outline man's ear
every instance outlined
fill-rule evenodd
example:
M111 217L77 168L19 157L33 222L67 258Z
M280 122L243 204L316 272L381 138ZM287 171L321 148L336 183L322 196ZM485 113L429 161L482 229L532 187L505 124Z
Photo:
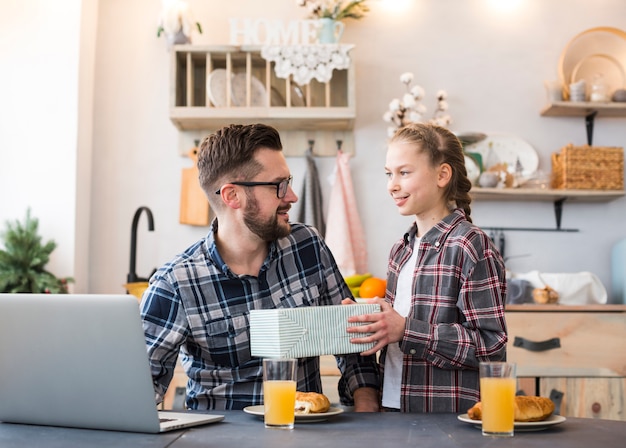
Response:
M227 184L221 187L220 194L221 200L230 208L236 209L241 208L242 204L240 195L242 190L238 190L233 184Z
M438 186L441 188L445 187L450 182L452 175L452 170L451 166L447 163L443 163L439 166L438 173Z

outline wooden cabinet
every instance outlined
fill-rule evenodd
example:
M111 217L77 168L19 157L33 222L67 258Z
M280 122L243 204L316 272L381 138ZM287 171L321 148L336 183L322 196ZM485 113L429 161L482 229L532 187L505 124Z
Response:
M507 349L509 361L517 363L519 388L528 395L557 396L562 395L560 414L566 416L626 420L626 305L573 306L559 305L509 305L506 312L509 340Z

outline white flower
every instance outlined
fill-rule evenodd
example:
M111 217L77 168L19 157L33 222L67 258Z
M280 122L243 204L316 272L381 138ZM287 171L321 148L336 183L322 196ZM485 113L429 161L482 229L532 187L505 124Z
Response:
M425 96L425 92L422 86L417 85L413 87L412 87L410 91L413 96L414 96L416 100L420 100L421 99Z
M401 100L396 98L389 103L388 111L383 114L383 121L392 125L387 128L388 137L392 137L396 130L401 127L409 124L427 121L434 124L445 127L452 122L450 115L445 112L448 110L447 93L444 89L437 91L437 106L430 120L423 120L428 108L421 102L425 96L425 91L423 87L419 85L411 86L414 79L412 72L405 72L400 77L400 81L406 85L407 92L403 94Z
M399 110L401 106L400 100L398 99L394 99L390 102L389 106L389 110L393 112Z
M404 72L400 77L400 81L405 84L409 85L413 80L413 73L409 72Z
M420 122L422 118L423 114L415 110L412 110L409 114L408 118L409 122Z
M194 20L192 13L187 2L180 0L162 0L162 7L157 34L157 38L163 32L170 43L183 43L190 41L191 32L194 25L201 34L202 32L200 24ZM182 39L185 41L178 41Z
M411 93L405 93L403 97L402 102L405 108L409 109L414 107L416 103L416 99L414 97Z

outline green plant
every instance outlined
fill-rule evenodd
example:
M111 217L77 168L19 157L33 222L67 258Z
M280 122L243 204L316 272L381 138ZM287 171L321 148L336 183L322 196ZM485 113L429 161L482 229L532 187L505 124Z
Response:
M31 217L30 208L27 212L25 221L21 223L16 220L14 224L6 221L6 230L0 236L5 249L0 251L0 292L15 293L68 293L68 283L73 282L72 278L58 278L44 268L50 260L50 255L57 246L53 239L42 245L42 239L38 232L39 220Z
M308 9L310 17L315 18L329 18L340 21L349 18L356 19L360 19L365 16L369 9L366 3L367 0L353 0L349 1L335 0L296 0L297 4Z

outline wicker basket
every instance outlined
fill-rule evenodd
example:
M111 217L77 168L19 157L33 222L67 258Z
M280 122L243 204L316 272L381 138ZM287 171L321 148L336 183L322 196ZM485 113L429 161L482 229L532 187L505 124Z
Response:
M561 153L552 153L552 188L559 189L624 190L624 150L620 147L610 147L574 146L570 144L561 149Z

